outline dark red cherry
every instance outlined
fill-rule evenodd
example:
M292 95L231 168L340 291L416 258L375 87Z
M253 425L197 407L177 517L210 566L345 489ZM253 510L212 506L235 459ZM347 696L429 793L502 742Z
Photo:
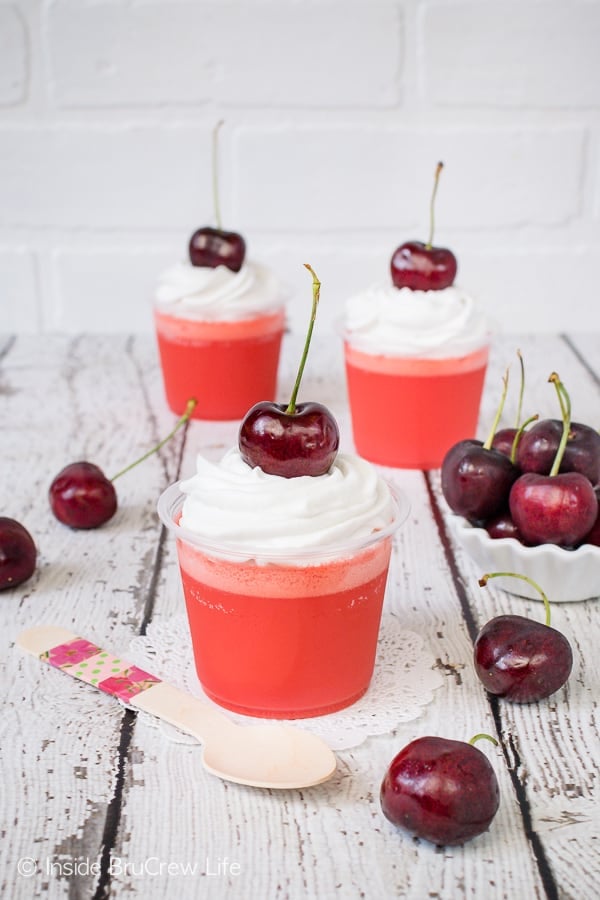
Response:
M599 502L599 510L594 524L589 532L584 537L581 543L594 545L600 547L600 499ZM598 499L599 491L596 489L596 495Z
M169 435L135 461L122 469L109 480L99 467L86 461L82 461L68 465L55 477L50 486L49 493L50 506L56 518L64 524L76 529L93 529L107 522L117 510L117 496L113 482L138 465L161 448L170 440L180 427L188 421L198 401L192 398L187 402L185 412L179 419Z
M556 390L562 413L562 432L552 464L548 474L538 474L534 472L526 472L517 479L511 489L509 500L510 513L525 542L532 545L550 543L566 548L576 547L593 527L598 513L598 499L590 480L578 471L561 471L572 426L570 397L556 372L552 372L549 378Z
M189 252L190 260L193 266L215 268L221 265L225 266L234 272L238 272L241 268L244 261L246 250L245 241L240 234L210 227L199 228L192 236L189 245Z
M405 242L394 251L390 264L392 282L396 288L406 287L413 290L425 291L430 290L441 290L452 285L456 276L457 262L455 255L450 249L433 246L435 196L443 163L439 162L436 169L430 207L430 232L428 242L412 241Z
M479 632L474 645L474 660L476 673L487 691L516 703L528 703L546 698L562 687L569 677L572 667L572 649L566 637L557 630L519 615L502 615L490 620Z
M441 486L443 494L452 511L474 523L482 522L507 510L509 493L512 485L519 473L515 466L507 456L492 447L492 442L505 402L508 386L508 370L503 377L503 391L493 424L485 443L474 439L465 439L458 442L449 449L441 464Z
M234 272L240 271L246 255L246 245L242 236L238 233L222 229L219 201L218 156L218 134L223 122L219 121L215 126L213 130L212 163L213 197L214 212L217 227L202 227L195 231L190 239L189 246L189 256L191 264L196 267L202 267L215 268L219 266L224 266Z
M508 457L494 449L489 449L479 440L463 440L452 446L443 459L441 469L441 486L444 497L453 512L473 522L483 521L499 514L506 510L511 488L519 473Z
M576 547L592 528L598 515L598 499L591 484L585 476L575 472L566 472L553 475L541 475L533 473L524 473L514 483L509 494L509 507L511 516L525 543L532 545L548 543L567 548Z
M64 524L76 529L90 529L98 527L108 521L117 511L117 495L113 484L104 474L98 466L84 461L68 464L52 481L49 491L50 504L55 517Z
M523 472L533 472L546 475L550 472L563 434L563 422L557 419L543 419L523 433L518 445L515 462ZM560 468L561 472L575 471L583 474L593 485L600 484L600 434L588 425L571 421L566 445Z
M243 459L251 466L258 466L266 472L288 478L304 475L314 476L324 474L329 470L337 454L339 443L339 431L335 418L325 406L316 402L297 404L294 413L288 413L286 405L263 401L252 407L243 420L239 434L239 448Z
M509 458L511 458L513 443L518 431L518 428L505 428L497 431L492 442L492 448L503 454Z
M526 576L516 573L488 573L479 580L480 586L485 586L489 578L510 576L520 578L530 584L540 593L546 607L546 624L540 623L519 615L501 615L490 620L480 631L474 643L474 663L476 674L488 692L516 703L527 703L542 700L559 690L567 681L572 670L573 658L570 643L563 634L550 626L550 606L546 595L539 585Z
M30 534L24 526L14 519L6 517L0 517L0 591L16 586L29 579L35 570L37 555L36 546Z
M452 251L446 248L436 247L417 241L410 241L402 244L395 250L391 260L391 275L393 284L397 288L405 287L417 291L441 290L453 285L457 272L457 261Z
M513 538L522 543L522 538L520 533L508 511L506 511L486 521L484 526L490 537L494 539L507 538Z
M499 787L494 770L485 755L471 743L432 736L426 736L411 742L396 755L389 766L381 785L380 800L383 813L392 823L419 837L438 845L457 845L473 838L488 829L499 807Z
M313 278L313 297L311 317L300 363L290 402L286 405L263 400L252 407L241 422L238 439L240 453L245 462L252 467L258 466L267 473L284 477L315 476L327 474L336 456L339 444L339 431L337 423L331 412L322 404L314 402L296 403L297 396L311 340L320 294L320 283L311 267L305 263Z

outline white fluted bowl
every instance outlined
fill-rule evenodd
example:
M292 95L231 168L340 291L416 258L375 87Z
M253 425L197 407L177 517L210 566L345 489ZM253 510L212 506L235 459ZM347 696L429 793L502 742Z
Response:
M573 602L600 597L600 547L585 544L574 550L567 550L551 544L527 547L513 538L491 538L484 528L473 526L461 517L452 516L450 520L452 529L458 541L480 570L480 575L492 572L511 572L528 576L544 590L550 602ZM494 585L512 594L541 601L539 593L521 578L494 578Z

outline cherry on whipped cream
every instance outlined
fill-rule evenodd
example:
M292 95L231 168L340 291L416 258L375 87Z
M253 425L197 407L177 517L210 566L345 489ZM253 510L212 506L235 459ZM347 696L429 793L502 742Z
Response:
M121 470L109 480L98 466L84 460L70 464L63 468L53 480L49 489L49 499L52 512L59 521L74 529L94 529L109 521L116 512L118 504L114 481L156 452L170 440L176 432L190 417L197 403L196 399L190 399L184 413L168 436L138 459Z
M218 170L218 134L223 121L219 121L213 131L212 175L213 183L213 199L216 227L206 226L195 231L189 241L189 256L192 266L214 268L222 265L234 272L240 271L246 255L246 245L243 237L237 232L227 231L222 228L219 201Z
M413 240L403 243L393 253L390 264L392 281L396 288L407 287L412 290L424 291L445 289L453 284L457 273L457 259L450 249L433 246L435 199L440 175L444 164L439 162L436 168L430 207L430 233L427 243Z
M311 317L296 380L288 405L263 400L252 407L241 422L238 438L239 449L244 462L253 467L258 466L267 473L290 478L304 475L315 476L326 474L336 457L339 445L339 429L333 414L322 404L315 402L296 403L296 401L312 336L320 295L320 282L310 265L304 264L313 277L313 296Z

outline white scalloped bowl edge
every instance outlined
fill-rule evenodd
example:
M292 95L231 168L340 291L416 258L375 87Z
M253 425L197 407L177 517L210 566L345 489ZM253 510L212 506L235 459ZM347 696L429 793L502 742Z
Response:
M576 602L600 597L600 547L585 545L571 551L549 544L532 547L526 547L513 538L492 539L483 528L473 526L461 517L451 516L450 523L456 538L480 570L480 575L491 572L511 572L528 576L542 588L551 602ZM511 594L541 601L541 597L530 585L520 579L499 577L493 580L496 586Z

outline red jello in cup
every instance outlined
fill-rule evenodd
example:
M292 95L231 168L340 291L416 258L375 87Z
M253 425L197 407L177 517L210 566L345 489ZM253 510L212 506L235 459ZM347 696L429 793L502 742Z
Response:
M167 403L175 414L182 415L189 399L196 399L193 418L213 420L240 420L255 402L275 399L281 342L285 327L285 300L288 293L273 271L261 263L245 259L237 272L222 264L213 266L194 263L190 261L179 261L161 274L154 296L154 319Z
M446 358L406 357L368 353L355 348L347 338L344 344L347 387L354 443L358 453L372 462L389 467L427 469L439 468L448 449L459 440L475 436L489 350L488 343L464 355Z
M439 468L447 451L459 440L475 437L491 338L490 323L475 299L455 284L440 289L420 290L379 282L346 300L343 331L346 378L353 436L357 452L366 459L383 466L425 470Z
M193 397L198 401L193 413L194 418L213 420L230 420L242 418L249 408L258 401L275 398L280 348L285 326L285 313L283 307L277 310L234 321L206 321L181 318L155 308L154 317L166 398L170 408L178 415L183 414L188 400Z
M158 502L159 515L175 536L197 674L205 693L222 707L251 716L288 719L322 715L348 706L365 694L373 674L381 615L392 548L392 535L408 512L404 500L393 500L393 517L387 526L362 539L349 540L327 548L304 550L238 551L206 541L178 524L184 497L177 483L166 490Z

